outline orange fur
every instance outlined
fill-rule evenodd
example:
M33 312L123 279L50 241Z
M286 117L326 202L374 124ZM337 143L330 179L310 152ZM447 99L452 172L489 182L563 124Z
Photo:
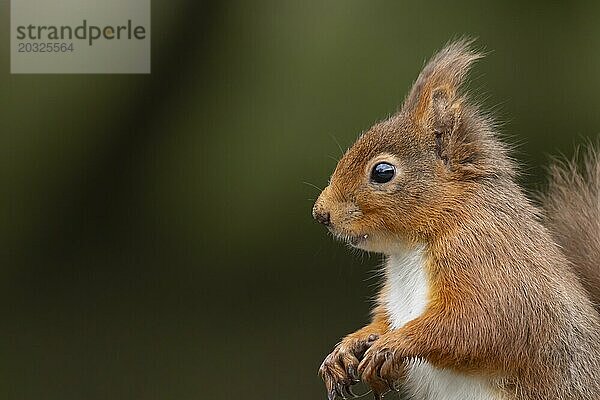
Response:
M600 153L591 148L580 157L573 161L553 164L550 169L550 183L548 192L542 198L545 214L545 223L551 230L555 238L573 265L580 279L596 306L600 310L600 237ZM581 161L581 166L577 166L577 161Z

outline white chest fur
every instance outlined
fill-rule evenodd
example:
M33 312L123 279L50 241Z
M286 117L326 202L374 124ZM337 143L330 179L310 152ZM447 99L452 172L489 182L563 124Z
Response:
M399 328L420 315L424 312L427 305L428 297L428 290L427 281L424 268L423 248L417 248L401 254L389 256L385 271L387 290L388 295L386 301L386 307L391 319L391 325L393 329Z
M427 279L424 267L424 247L418 247L402 253L393 255L388 258L385 271L386 281L387 297L384 301L389 316L392 329L398 329L424 312L428 302L428 288ZM488 400L499 399L486 379L459 374L452 371L435 368L425 361L416 360L409 365L405 386L412 398L427 400Z

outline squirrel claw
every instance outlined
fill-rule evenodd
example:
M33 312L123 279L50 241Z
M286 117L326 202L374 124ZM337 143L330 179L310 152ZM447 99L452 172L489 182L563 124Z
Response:
M336 386L336 391L339 396L343 399L345 400L347 399L345 391L345 386L341 383L337 383Z
M351 364L348 368L348 373L352 379L353 381L353 383L358 383L359 379L359 377L355 367L352 365Z
M360 397L355 393L354 393L350 384L345 386L345 390L348 395L353 398L355 398Z
M337 390L333 389L328 392L328 400L335 400L336 395L336 391Z

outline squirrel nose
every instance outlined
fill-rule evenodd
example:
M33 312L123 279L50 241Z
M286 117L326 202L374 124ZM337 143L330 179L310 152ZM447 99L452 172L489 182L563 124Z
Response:
M319 211L315 211L314 216L315 220L320 223L326 226L330 226L331 222L330 218L330 214L329 212Z

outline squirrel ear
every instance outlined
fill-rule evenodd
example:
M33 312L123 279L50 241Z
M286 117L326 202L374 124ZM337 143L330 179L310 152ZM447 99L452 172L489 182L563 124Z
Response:
M473 51L470 47L472 40L462 39L448 45L440 51L427 63L414 84L403 106L403 112L407 113L418 123L437 134L452 131L459 123L463 100L459 94L459 90L472 64L483 55Z
M426 120L428 126L435 132L448 132L453 130L458 123L462 106L461 100L456 98L456 93L443 87L440 87L433 90L423 108L422 116L421 120Z

